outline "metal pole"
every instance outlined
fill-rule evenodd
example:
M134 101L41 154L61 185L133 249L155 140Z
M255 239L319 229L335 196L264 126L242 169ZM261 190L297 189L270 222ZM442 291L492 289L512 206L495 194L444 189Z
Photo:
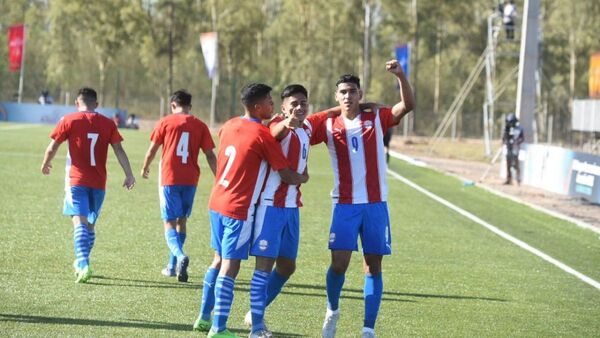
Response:
M219 78L218 68L217 67L216 73L213 77L212 79L211 98L210 119L209 125L211 129L215 127L216 117L216 103L217 93Z
M26 25L24 25L23 30L23 40L22 55L21 60L20 75L19 79L18 98L19 105L22 101L23 88L24 76L25 54L27 35Z
M364 21L364 30L363 53L363 84L362 88L363 92L363 100L366 100L366 95L368 91L370 72L370 39L371 19L370 21L371 13L371 0L365 0Z

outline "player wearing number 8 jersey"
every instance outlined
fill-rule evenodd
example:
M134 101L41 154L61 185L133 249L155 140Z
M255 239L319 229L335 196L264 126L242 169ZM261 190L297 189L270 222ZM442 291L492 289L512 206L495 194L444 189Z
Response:
M204 153L208 164L214 175L216 168L216 157L213 152L214 144L209 130L205 123L190 114L192 96L184 90L180 90L173 93L170 99L171 114L161 119L155 127L151 135L151 144L146 154L142 170L142 176L147 179L150 171L149 167L159 148L163 147L160 164L159 179L159 196L161 215L164 222L165 238L170 252L169 261L166 268L161 271L164 276L177 276L180 282L187 282L188 278L187 269L189 261L183 250L186 237L187 220L191 214L196 188L200 174L200 169L198 165L198 156L201 149Z
M233 300L233 290L236 277L240 267L241 260L247 259L255 207L268 167L278 171L284 181L291 184L305 183L308 178L289 169L290 165L267 127L261 124L262 120L271 118L273 110L273 102L270 94L271 88L263 84L251 84L244 87L241 92L242 100L245 110L244 116L234 118L226 122L219 132L220 146L217 158L217 173L209 204L211 224L211 245L215 251L215 257L205 276L200 313L194 325L194 329L203 331L210 327L208 337L236 337L225 328ZM209 320L214 306L214 315L212 325Z
M326 276L326 286L328 301L322 336L326 338L335 337L336 326L339 315L339 299L352 252L358 249L357 242L360 235L362 245L365 276L364 291L364 316L362 337L375 337L374 329L383 291L383 281L381 271L382 256L391 254L391 236L387 205L386 162L383 137L388 129L398 124L403 116L412 110L414 100L410 86L399 64L395 59L386 63L386 69L396 76L400 89L401 101L391 108L379 107L370 112L361 110L358 104L362 97L359 78L353 75L344 75L336 83L336 99L339 103L342 112L340 116L328 118L313 129L312 144L326 142L334 174L334 187L331 193L333 200L333 213L329 236L329 248L331 252L331 264Z
M112 120L94 111L98 105L96 92L90 88L82 88L78 93L76 104L78 112L66 115L60 120L50 135L52 140L46 150L41 170L44 175L48 175L52 167L51 162L62 142L68 141L68 151L65 184L65 197L63 213L72 217L74 228L74 243L75 259L74 266L77 277L76 282L85 283L91 278L92 274L89 264L90 254L95 242L95 227L105 195L106 175L106 162L109 143L111 145L126 175L124 186L129 190L133 188L135 182L127 156L121 145L122 138Z

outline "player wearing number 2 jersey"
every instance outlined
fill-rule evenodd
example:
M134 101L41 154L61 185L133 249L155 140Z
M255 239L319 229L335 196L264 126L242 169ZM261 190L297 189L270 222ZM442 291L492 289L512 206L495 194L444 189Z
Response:
M278 171L285 182L296 185L306 182L307 176L301 175L292 170L279 145L271 135L269 129L261 124L262 120L271 118L273 110L273 102L270 94L271 88L263 84L251 84L244 87L241 92L242 102L245 109L244 116L234 118L226 122L219 132L220 146L217 158L217 173L209 204L211 224L211 245L215 250L215 257L205 276L200 313L193 329L203 331L209 329L208 337L237 337L225 328L232 304L235 279L239 270L241 261L247 259L254 215L254 206L257 201L268 167ZM214 306L214 315L212 325L209 320Z
M361 110L359 104L362 94L358 77L351 75L343 75L336 84L336 99L339 103L342 112L340 116L329 118L314 128L311 144L325 142L329 152L334 175L334 187L331 194L333 199L333 213L329 236L329 247L332 259L326 278L326 285L328 304L322 334L326 338L335 337L336 326L339 315L339 299L352 252L358 249L357 242L360 235L362 245L365 271L364 300L365 307L362 337L375 337L374 329L383 291L383 281L381 271L382 256L391 254L391 242L389 216L387 206L386 161L383 140L383 136L389 128L398 124L403 116L412 110L414 100L410 86L399 64L395 59L386 63L386 69L397 77L400 89L401 101L391 108L379 107L370 112Z
M52 167L51 162L62 142L68 141L68 151L66 168L64 214L72 217L74 228L74 249L76 258L74 264L77 283L85 283L91 278L92 274L89 264L90 254L95 241L95 227L105 195L106 175L106 162L109 143L112 147L126 176L123 186L130 190L136 184L133 176L127 156L121 145L122 138L112 120L94 111L98 105L96 92L90 88L82 88L78 93L76 104L78 112L66 115L60 120L50 135L52 140L46 150L41 170L44 175L48 175Z
M159 179L159 196L161 215L164 222L165 237L170 253L169 261L166 268L161 271L164 276L173 276L177 274L179 282L187 282L188 278L187 269L190 259L184 254L183 247L186 237L186 230L187 220L191 214L196 188L200 174L198 163L199 150L203 151L210 168L214 175L216 168L216 157L213 152L214 144L209 130L205 123L190 114L192 96L185 91L179 90L172 94L170 100L171 114L161 119L155 127L151 135L151 144L146 154L142 170L142 176L147 179L150 171L149 167L159 148L163 147L160 164Z

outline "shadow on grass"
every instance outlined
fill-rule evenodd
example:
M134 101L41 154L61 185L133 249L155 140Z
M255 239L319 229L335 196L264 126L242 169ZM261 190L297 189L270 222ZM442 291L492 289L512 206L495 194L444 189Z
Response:
M401 292L390 290L386 290L384 287L384 292L382 300L400 301L409 302L416 302L412 300L410 300L386 297L389 296L423 298L455 299L456 300L476 300L500 302L507 302L507 299L496 298L475 296L451 295L437 294L431 294L413 293ZM326 295L325 290L325 285L315 285L291 283L286 283L284 288L281 293L311 296L323 297ZM344 294L349 292L363 294L363 289L344 288L343 289L341 298L356 299L363 299L363 296L349 296ZM311 293L300 293L289 290L289 288L296 288L323 291L319 294ZM235 285L248 285L251 283L246 280L238 280ZM247 291L247 289L237 288L236 289Z
M130 279L114 277L101 276L94 276L87 284L102 286L117 286L132 287L155 288L163 288L186 289L200 289L202 285L190 283L184 283L176 282L176 278L173 282L165 282L148 280ZM111 281L124 282L122 283L116 283Z
M16 322L34 324L76 325L87 326L110 327L117 327L159 330L182 331L192 331L192 324L182 324L163 322L150 321L131 319L127 319L123 321L96 320L76 318L54 317L13 314L6 314L0 313L0 322ZM302 335L283 332L273 332L276 337L305 337ZM248 334L249 330L237 329L230 329L230 331L240 334L244 336Z
M28 315L12 314L4 314L0 313L0 322L16 322L38 324L76 325L87 326L118 327L135 328L161 330L182 331L192 331L192 324L181 324L160 322L140 321L133 320L127 321L120 321L98 320L76 318L54 317Z

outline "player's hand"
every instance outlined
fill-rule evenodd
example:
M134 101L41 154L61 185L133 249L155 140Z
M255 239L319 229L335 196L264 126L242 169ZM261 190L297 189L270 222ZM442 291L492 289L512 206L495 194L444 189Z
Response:
M150 171L148 168L144 168L141 170L141 174L144 179L148 179Z
M290 115L284 120L285 122L285 126L290 129L294 129L300 127L300 123L299 119L295 116L294 115Z
M135 185L136 181L134 177L132 176L126 176L125 180L124 181L123 186L127 188L129 190L133 189L133 188Z
M391 73L396 75L397 76L404 75L403 70L400 64L397 60L394 59L386 62L386 70Z
M41 172L45 175L49 175L52 167L53 166L49 163L44 163L41 168Z

